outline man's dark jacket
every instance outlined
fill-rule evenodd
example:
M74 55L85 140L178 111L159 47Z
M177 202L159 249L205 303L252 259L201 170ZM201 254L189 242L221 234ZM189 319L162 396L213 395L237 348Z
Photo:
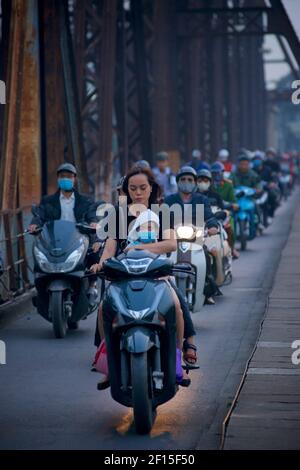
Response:
M34 211L34 215L31 223L39 226L43 226L47 222L55 220L59 220L61 217L60 192L58 190L55 194L47 196L43 196L39 206L37 206ZM77 223L82 222L89 224L93 222L97 222L96 211L97 205L87 196L80 194L78 191L74 190L75 199L74 214Z

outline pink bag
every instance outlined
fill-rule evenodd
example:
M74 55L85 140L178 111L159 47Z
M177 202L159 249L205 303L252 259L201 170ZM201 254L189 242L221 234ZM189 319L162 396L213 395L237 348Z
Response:
M109 375L108 369L108 365L107 352L105 340L102 340L97 350L94 361L93 366L97 371L107 376Z

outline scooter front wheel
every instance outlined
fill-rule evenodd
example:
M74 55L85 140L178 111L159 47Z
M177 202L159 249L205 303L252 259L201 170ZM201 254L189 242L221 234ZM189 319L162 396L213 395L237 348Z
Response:
M65 337L67 328L67 321L66 316L64 311L63 292L59 291L56 291L51 293L49 301L49 306L51 313L54 334L56 338L60 339Z
M151 387L149 381L151 377L149 373L148 358L147 352L136 354L131 354L131 368L132 400L132 404L134 412L134 419L136 431L139 434L147 434L151 431L153 423L153 418L154 416L152 406L152 400L150 394Z

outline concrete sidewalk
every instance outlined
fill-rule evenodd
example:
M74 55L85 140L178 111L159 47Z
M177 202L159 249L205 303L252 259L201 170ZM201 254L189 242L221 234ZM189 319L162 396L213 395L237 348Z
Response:
M285 450L300 449L300 365L292 364L292 355L296 350L292 348L292 343L300 338L300 206L295 214L290 234L286 245L284 249L271 293L269 297L269 303L255 352L249 364L248 370L237 401L229 420L225 440L224 449L258 449Z

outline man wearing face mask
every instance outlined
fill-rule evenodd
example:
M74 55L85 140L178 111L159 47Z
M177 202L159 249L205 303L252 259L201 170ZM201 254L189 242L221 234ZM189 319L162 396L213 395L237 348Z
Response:
M54 220L67 220L75 223L84 222L94 227L96 227L97 220L95 207L90 198L79 193L75 188L77 176L77 172L75 166L69 163L64 163L57 168L57 183L58 189L55 194L42 197L41 202L36 211L38 215L34 216L29 227L29 232L34 232L38 227L42 227L45 223Z
M197 191L197 173L194 168L187 166L183 166L179 171L176 177L178 192L175 194L169 196L163 201L170 207L175 204L179 204L183 207L187 204L192 204L192 212L193 220L196 220L196 210L197 204L204 204L204 220L208 229L208 234L212 236L218 234L218 223L212 212L208 198ZM207 269L206 281L204 290L205 302L210 305L216 304L212 296L220 294L220 292L212 276L210 261L207 253L205 250Z
M29 227L28 228L31 233L34 233L38 227L42 227L45 223L55 220L64 220L76 223L80 223L84 222L94 228L97 226L96 206L90 198L79 193L75 188L77 176L77 172L75 166L70 163L64 163L57 168L57 182L58 190L54 195L43 196ZM87 262L87 267L98 261L100 244L96 239L96 235L92 235L90 239L93 251L88 257ZM93 291L95 281L91 279L90 287L91 287L90 295L95 297L98 293Z
M202 194L208 198L211 205L212 206L217 206L220 210L224 210L224 205L222 197L215 191L212 188L212 175L210 171L206 169L205 169L198 171L197 187L198 185L198 192Z
M186 204L192 204L193 208L193 217L196 212L196 208L197 204L204 204L204 221L205 221L210 235L215 235L218 231L218 225L216 220L212 212L208 199L197 191L197 173L192 167L188 166L183 166L179 171L176 177L178 192L167 197L164 201L168 206L172 206L174 204L180 204L182 207Z
M212 184L211 189L214 193L216 193L220 196L223 202L223 208L233 211L237 211L239 207L235 196L233 184L231 180L224 178L224 173L225 169L223 164L220 162L216 162L211 165ZM235 244L234 227L233 218L231 218L231 225L228 227L226 229L229 244L232 250L233 258L236 259L239 257L239 252L235 248Z

